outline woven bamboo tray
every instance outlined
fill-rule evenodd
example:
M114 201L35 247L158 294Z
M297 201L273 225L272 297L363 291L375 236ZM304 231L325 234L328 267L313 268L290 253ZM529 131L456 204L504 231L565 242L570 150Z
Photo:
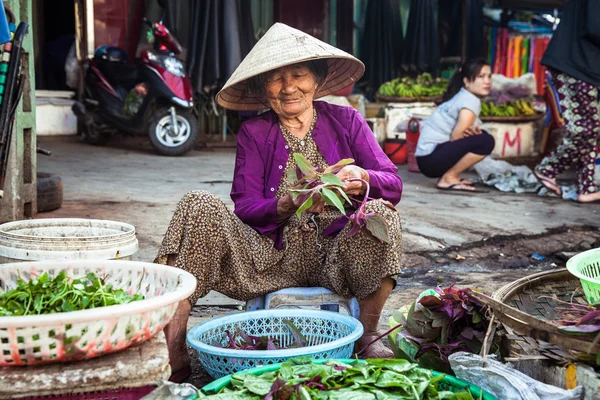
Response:
M588 352L596 335L575 336L564 334L558 330L560 325L555 321L564 317L555 308L561 305L554 299L587 305L579 279L570 274L565 268L533 274L515 281L501 288L490 297L476 292L475 296L491 307L495 319L503 324L511 341L510 355L543 356L565 362L571 361ZM599 346L595 345L590 354L596 354L599 350Z
M533 115L521 116L506 117L502 116L480 116L481 122L495 122L516 123L531 122L536 121L544 117L544 113L537 112Z
M441 103L442 99L442 96L416 97L409 97L389 96L385 96L378 94L375 94L375 98L377 102L381 102L404 103L427 102L433 102L437 104Z

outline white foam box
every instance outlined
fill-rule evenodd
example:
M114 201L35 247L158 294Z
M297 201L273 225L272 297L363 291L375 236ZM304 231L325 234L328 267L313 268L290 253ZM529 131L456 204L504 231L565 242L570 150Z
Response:
M380 145L382 149L386 139L387 138L385 128L385 118L365 118Z
M416 102L414 103L389 103L385 109L385 129L387 138L391 138L406 139L406 132L397 129L398 125L413 117L423 120L430 116L434 112L436 105L432 102Z
M493 154L503 158L526 156L534 154L536 126L535 122L516 123L494 122L483 123L482 127L495 138L495 145Z
M72 99L63 97L61 92L48 93L54 97L49 97L41 91L36 91L36 135L42 136L59 135L72 135L77 133L77 119L71 108L74 102ZM39 92L42 92L41 96Z

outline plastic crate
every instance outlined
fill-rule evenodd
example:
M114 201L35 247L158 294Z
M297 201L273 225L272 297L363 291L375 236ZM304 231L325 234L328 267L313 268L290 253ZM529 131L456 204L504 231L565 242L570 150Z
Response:
M570 273L580 279L587 301L591 304L597 303L600 299L600 248L598 249L594 249L583 252L569 259L567 263L567 268Z
M135 388L110 389L99 391L77 393L56 395L36 396L22 397L17 400L138 400L151 393L157 386L151 385L153 386L146 386Z

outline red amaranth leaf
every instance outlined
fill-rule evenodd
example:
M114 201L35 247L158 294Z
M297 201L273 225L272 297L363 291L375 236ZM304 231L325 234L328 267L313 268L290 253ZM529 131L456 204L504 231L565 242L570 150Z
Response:
M390 243L389 232L389 228L386 220L381 216L377 214L371 213L366 215L366 227L371 233L374 236L381 241L386 243Z

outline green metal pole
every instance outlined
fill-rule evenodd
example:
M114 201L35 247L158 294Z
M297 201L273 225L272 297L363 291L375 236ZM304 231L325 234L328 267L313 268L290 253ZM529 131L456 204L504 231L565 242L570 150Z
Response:
M16 25L23 20L29 24L29 30L24 39L21 69L21 74L25 74L25 82L22 96L17 109L16 117L11 137L11 142L6 179L3 194L0 200L0 222L6 222L34 217L37 211L36 172L36 146L35 123L35 92L33 34L34 28L32 14L32 0L6 0L2 3L14 13Z

